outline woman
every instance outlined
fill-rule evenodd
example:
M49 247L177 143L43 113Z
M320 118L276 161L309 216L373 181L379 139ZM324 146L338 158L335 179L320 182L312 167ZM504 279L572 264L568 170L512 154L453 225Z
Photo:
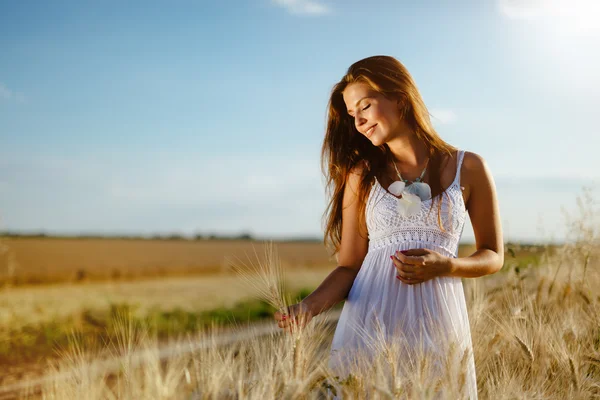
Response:
M328 178L327 183L332 196L326 211L326 242L332 245L339 265L315 291L298 304L290 306L287 314L275 313L279 328L291 328L292 323L306 324L316 315L346 299L333 339L329 366L341 375L347 374L352 352L369 348L367 339L375 337L393 340L402 334L409 346L420 343L443 355L452 341L469 352L467 360L466 393L471 398L477 398L476 379L469 324L461 278L474 278L498 272L503 264L503 239L494 181L484 159L475 153L460 150L443 141L432 127L427 109L409 72L397 59L387 56L373 56L354 63L332 91L328 107L327 129L322 150L322 162ZM458 244L463 230L467 210L474 230L477 250L468 257L457 258Z

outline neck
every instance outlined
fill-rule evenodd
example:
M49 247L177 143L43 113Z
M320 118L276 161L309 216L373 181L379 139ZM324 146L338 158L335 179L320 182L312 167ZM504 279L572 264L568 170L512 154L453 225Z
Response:
M429 151L425 143L417 137L416 133L406 124L402 123L399 127L397 133L393 139L387 142L388 145L395 159L398 166L408 170L416 169L423 166L426 162L429 156Z

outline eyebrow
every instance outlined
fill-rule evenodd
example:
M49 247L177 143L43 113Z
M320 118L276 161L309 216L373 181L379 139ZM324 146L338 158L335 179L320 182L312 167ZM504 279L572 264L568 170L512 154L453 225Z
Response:
M372 96L366 96L360 99L356 102L355 106L359 106L358 105L361 101L365 99L372 98ZM350 110L347 110L348 113L350 113Z

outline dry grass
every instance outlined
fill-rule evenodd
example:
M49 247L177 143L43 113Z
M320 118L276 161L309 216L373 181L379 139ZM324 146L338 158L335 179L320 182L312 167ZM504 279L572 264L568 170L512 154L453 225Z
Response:
M111 378L105 372L91 369L94 359L74 349L57 369L69 372L69 378L43 387L44 398L57 399L85 396L91 398L204 399L305 399L330 398L333 392L345 399L374 398L464 398L467 354L451 346L447 353L443 375L432 373L436 360L426 353L406 359L398 356L407 349L394 342L379 341L375 358L357 353L356 363L348 366L354 372L344 379L334 376L326 365L332 330L317 317L304 328L285 335L272 335L259 340L242 341L230 346L213 346L161 363L156 356L141 364L123 366L122 371ZM600 278L599 261L600 237L596 228L586 229L598 223L587 216L584 224L572 225L586 234L550 253L544 253L538 266L514 265L515 260L508 257L505 273L464 281L472 335L479 396L483 399L545 398L600 398ZM285 302L277 282L276 269L259 268L254 272L267 275L253 282L264 287L256 293L275 302ZM144 349L150 354L155 354L158 343L154 340L124 330L122 343L133 344L119 347L118 355L132 354L134 348ZM199 334L203 338L220 335L216 329Z
M273 399L278 398L301 399L330 398L335 391L346 399L365 398L367 393L374 398L464 398L467 353L450 348L442 376L435 374L434 361L429 354L415 354L407 361L399 356L404 349L397 343L379 342L379 356L374 359L358 355L353 374L343 379L335 377L327 367L327 352L331 340L332 326L324 324L319 315L304 329L291 334L271 335L265 338L239 342L232 346L210 347L161 362L157 356L158 345L156 341L143 335L144 330L124 332L121 346L114 354L131 354L137 347L147 353L149 357L141 364L126 364L116 376L93 368L94 359L75 349L55 370L67 372L68 378L43 387L44 398L59 399L81 396L92 399L122 398L169 399ZM572 262L557 274L565 256L575 261L575 246L567 245L555 257L547 258L541 267L465 281L477 374L479 398L486 399L541 398L597 398L600 394L600 324L600 277L596 255L588 259L586 281L582 281L584 264ZM181 342L182 346L219 335L219 331L215 329ZM544 282L550 282L555 276L558 289L550 291ZM562 288L568 284L574 289L565 296ZM587 293L588 301L575 293L580 291Z
M231 275L214 275L203 277L173 278L132 282L120 282L77 284L61 284L49 286L38 286L0 291L0 331L6 327L17 328L21 326L62 319L80 314L83 310L107 310L113 304L126 304L135 305L140 315L151 309L170 310L178 308L191 311L209 310L219 307L231 307L234 303L257 294L257 289L248 285ZM316 287L330 271L329 269L297 269L288 272L286 286L293 292L304 288Z
M221 320L230 321L235 313L237 322L246 322L242 318L252 319L264 314L265 307L252 300L257 294L257 289L235 278L233 273L224 272L199 276L139 280L131 283L122 281L66 283L29 286L6 286L0 290L0 386L34 375L39 376L47 358L55 356L55 348L64 342L71 329L91 337L109 335L103 330L110 327L114 310L125 309L132 311L137 319L160 319L160 330L175 333L184 333L200 322L205 323L209 315L218 315ZM316 287L331 270L324 268L294 268L287 272L286 288L291 293Z
M265 399L282 398L297 399L330 398L334 391L345 399L364 398L368 394L375 398L464 398L468 354L451 347L444 362L444 373L440 376L432 366L440 364L428 354L413 354L408 360L399 355L411 350L393 342L379 341L375 358L357 353L356 363L348 366L354 372L347 378L336 377L327 367L332 328L319 316L304 328L285 335L270 335L262 339L242 340L233 345L207 347L160 360L160 341L150 334L149 326L134 325L131 318L122 318L118 338L107 345L77 339L50 371L63 375L42 387L43 398L54 399L76 398L213 399ZM532 262L522 260L518 246L508 249L502 273L482 278L464 280L472 336L479 398L507 399L520 398L600 398L600 284L598 223L587 208L580 218L569 221L574 242L536 254ZM0 305L13 314L5 323L12 324L37 312L51 316L51 310L65 308L74 303L78 306L118 293L122 300L143 305L158 303L208 305L211 297L261 296L277 306L287 303L280 283L283 278L290 286L306 287L309 271L315 271L313 287L320 282L330 269L293 270L272 252L264 251L266 256L254 271L257 279L237 280L236 286L227 272L198 279L171 279L167 281L65 285L50 287L6 288L0 295ZM191 347L200 340L216 340L221 331L216 328L179 341L180 348ZM120 369L109 371L99 361L108 355L120 357ZM225 258L222 266L229 266L233 258ZM141 364L134 355L146 354ZM590 207L590 198L580 205Z

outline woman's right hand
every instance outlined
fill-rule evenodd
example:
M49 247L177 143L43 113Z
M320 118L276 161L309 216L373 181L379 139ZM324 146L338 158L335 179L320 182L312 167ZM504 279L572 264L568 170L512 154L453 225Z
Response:
M291 333L295 325L301 328L307 325L314 316L309 307L305 303L301 302L296 304L290 305L287 313L283 313L280 311L275 311L274 317L278 322L278 326L283 329L287 330Z

